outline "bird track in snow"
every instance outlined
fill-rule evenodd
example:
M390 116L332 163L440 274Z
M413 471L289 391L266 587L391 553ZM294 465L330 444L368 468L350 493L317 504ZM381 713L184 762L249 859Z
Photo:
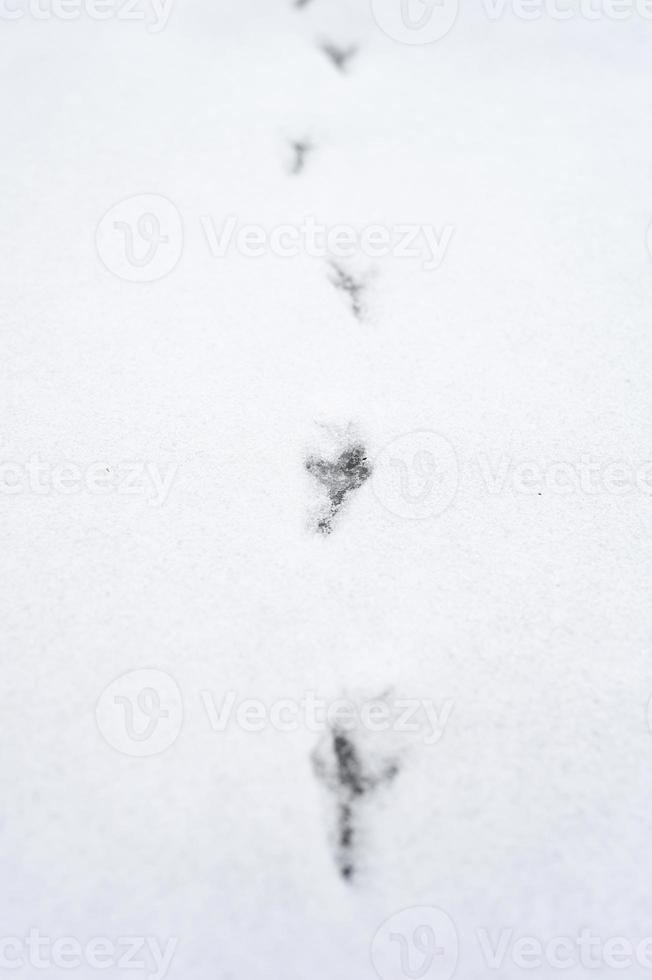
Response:
M339 263L332 260L330 264L332 270L331 283L339 290L343 292L348 296L352 312L356 319L361 319L364 312L364 308L362 299L365 288L365 284L361 280L356 278Z
M351 46L346 49L328 41L320 43L320 49L331 61L336 68L341 72L345 72L351 59L357 54L358 50L357 46Z
M302 173L305 168L308 155L312 152L314 148L312 144L308 139L290 141L290 145L293 152L293 160L290 171L294 176Z
M316 529L319 533L327 535L332 533L334 520L350 494L368 479L372 472L372 467L368 460L364 445L358 441L349 445L334 459L328 459L313 453L306 458L305 468L324 489L327 497L327 505L318 516L316 522Z
M358 869L361 838L361 807L381 786L390 784L399 773L398 759L393 754L388 756L378 744L363 751L356 738L356 733L336 721L312 754L313 770L316 776L335 797L337 811L334 845L336 865L342 878L349 883L355 878Z

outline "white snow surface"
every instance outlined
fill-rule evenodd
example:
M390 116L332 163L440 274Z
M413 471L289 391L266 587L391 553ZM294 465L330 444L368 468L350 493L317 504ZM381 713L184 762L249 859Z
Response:
M1 461L150 462L176 473L163 506L132 494L4 493L0 498L2 605L2 935L92 936L178 937L170 980L372 980L371 939L387 916L413 906L441 907L458 927L460 978L524 977L511 960L492 974L478 951L477 929L549 938L589 927L600 936L652 936L652 738L645 713L652 690L651 495L647 492L521 492L510 482L492 494L480 462L624 461L636 467L652 459L652 263L645 240L652 213L651 23L489 19L467 3L453 32L433 45L409 46L386 37L363 2L315 0L299 11L283 0L177 0L164 31L150 34L141 22L35 20L0 23L4 43L1 69ZM359 872L352 883L338 876L332 849L333 802L310 764L320 736L311 731L212 731L199 694L260 699L370 697L387 692L454 705L443 736L435 746L411 738L396 779L367 807ZM352 426L373 459L395 438L429 429L448 439L458 457L459 485L453 504L429 520L407 520L382 505L370 479L347 500L328 537L308 525L315 488L303 462L327 428ZM276 226L308 215L330 226L429 222L455 231L440 269L394 255L364 261L366 314L357 321L320 257L212 256L202 233L201 216ZM97 223L114 204L138 194L164 195L184 217L184 248L176 269L154 283L126 282L104 267L95 246ZM151 667L172 676L183 694L184 726L171 747L151 757L131 757L108 746L96 724L97 699L115 677ZM323 38L360 49L341 73L318 48ZM290 175L288 141L306 136L315 144L302 174ZM80 977L122 978L131 971L85 969ZM644 978L650 971L635 965L619 975ZM12 976L42 976L27 965Z

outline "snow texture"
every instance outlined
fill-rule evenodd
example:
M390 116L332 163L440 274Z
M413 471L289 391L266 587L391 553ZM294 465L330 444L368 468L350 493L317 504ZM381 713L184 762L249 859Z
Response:
M467 2L450 34L433 44L405 45L383 33L364 0L176 0L163 31L129 20L4 19L1 95L1 464L101 467L107 492L7 489L20 471L2 470L0 569L2 580L2 936L145 937L178 938L170 980L373 980L372 939L385 919L409 907L445 909L458 930L460 979L525 976L511 959L491 974L476 940L477 929L540 937L575 935L585 925L604 938L652 936L652 740L646 714L652 686L651 487L619 492L537 480L527 493L518 466L621 462L638 469L651 460L652 265L645 238L652 211L652 24L646 20L490 18ZM210 724L206 696L263 702L376 698L384 693L454 705L439 740L408 737L396 755L392 738L326 728ZM420 224L455 230L438 269L410 257L211 253L204 222L299 226L308 214L327 227ZM137 194L164 197L182 217L183 249L169 272L153 281L126 281L95 242L103 215ZM434 433L455 448L457 494L441 512L409 517L404 509L437 476L418 433ZM173 721L178 687L184 718L161 751L107 744L102 712L133 707L136 727ZM139 669L170 676L170 690L113 695L115 679ZM172 484L161 494L125 491L125 466L146 480L145 464ZM84 966L74 976L110 980L149 973ZM395 499L375 476L387 472L406 477L409 494ZM342 854L355 840L355 875L342 873ZM316 533L313 518L327 508L330 534ZM26 964L13 977L43 976ZM346 451L358 455L347 481ZM636 964L620 976L649 976ZM52 964L48 978L72 974Z

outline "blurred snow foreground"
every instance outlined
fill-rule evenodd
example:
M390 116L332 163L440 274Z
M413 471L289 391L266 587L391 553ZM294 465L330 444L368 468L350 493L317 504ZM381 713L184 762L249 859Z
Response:
M546 975L565 958L572 978L619 960L629 978L649 975L652 741L645 711L651 691L649 574L652 262L645 242L652 209L649 59L650 24L638 6L571 5L564 20L546 3L527 20L518 4L407 5L326 0L176 1L158 20L152 8L81 8L67 20L54 5L0 20L2 60L2 398L3 803L0 843L5 885L0 951L17 976L70 974L111 977L390 980L522 974L524 953ZM305 227L322 234L308 249Z

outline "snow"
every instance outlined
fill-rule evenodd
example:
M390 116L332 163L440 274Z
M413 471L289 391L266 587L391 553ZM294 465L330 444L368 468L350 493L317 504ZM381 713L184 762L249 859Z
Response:
M518 466L622 462L640 474L650 457L652 261L645 240L652 213L649 21L491 19L467 5L447 37L422 47L398 43L382 33L366 3L314 0L300 10L282 0L178 2L157 34L138 21L6 20L1 103L2 463L108 469L112 490L2 492L3 680L2 936L150 937L178 939L169 979L372 980L372 939L385 919L410 907L436 906L450 915L459 937L459 977L490 976L476 930L549 938L590 928L603 938L652 936L650 801L652 740L645 711L652 691L649 523L652 481L623 493L541 485L526 493ZM454 705L438 742L406 738L396 778L364 806L357 876L344 882L333 853L334 807L310 763L321 733L211 726L201 693L273 704L280 699L399 698ZM212 255L201 222L209 216L219 230L231 214L242 224L298 226L308 214L326 226L427 224L455 229L440 268L425 271L421 258L359 256L345 264L364 283L365 315L356 319L324 256ZM164 196L183 218L175 266L154 282L128 282L107 268L96 239L103 215L138 194ZM157 753L141 756L106 743L95 707L116 679L139 669L170 676L160 690L177 735ZM457 466L455 498L416 520L397 512L384 462L397 442L411 460L420 447L452 446ZM319 493L304 461L352 431L380 473L350 493L329 535L315 534L310 522ZM318 47L323 41L359 48L342 73ZM291 174L291 141L313 144L301 174ZM125 468L135 465L144 482L139 493L124 493ZM160 505L148 473L174 476ZM500 980L524 975L508 956ZM638 979L651 971L635 963L621 974ZM132 975L116 966L100 972L106 979ZM26 963L13 976L43 975ZM71 975L51 964L48 977Z

